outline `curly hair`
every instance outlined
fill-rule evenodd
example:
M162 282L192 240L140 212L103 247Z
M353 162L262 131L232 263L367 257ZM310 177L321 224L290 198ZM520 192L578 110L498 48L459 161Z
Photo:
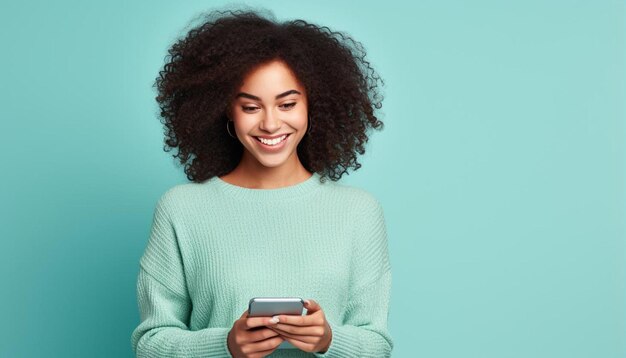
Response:
M176 157L184 167L188 180L201 182L212 177L227 174L237 166L243 153L243 145L229 135L225 129L228 108L246 74L256 66L278 58L285 62L304 86L307 93L310 132L298 143L297 152L302 165L310 172L317 172L324 182L326 177L336 181L351 168L358 169L362 166L357 160L357 153L364 154L370 128L383 130L383 122L376 117L375 110L382 108L382 97L378 87L384 83L366 59L366 54L362 44L344 33L298 19L293 21L277 22L272 14L262 16L258 10L214 10L201 16L204 21L187 32L185 37L177 39L169 49L164 66L155 82L158 93L156 98L166 133L164 152L178 147Z

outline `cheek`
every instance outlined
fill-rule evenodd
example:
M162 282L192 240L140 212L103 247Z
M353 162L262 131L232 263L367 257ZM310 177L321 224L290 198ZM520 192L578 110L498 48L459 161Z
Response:
M308 123L307 111L303 111L299 113L298 113L293 122L294 127L300 130L302 130L306 131Z
M244 117L234 118L235 122L235 127L238 133L245 134L249 133L254 127L255 125L255 121L249 119Z

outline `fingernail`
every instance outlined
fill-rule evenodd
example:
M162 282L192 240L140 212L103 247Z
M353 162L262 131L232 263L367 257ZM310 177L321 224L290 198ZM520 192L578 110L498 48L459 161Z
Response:
M273 316L270 320L271 323L278 323L279 321L279 317L277 316Z
M303 301L308 305L310 305L310 301L308 300Z

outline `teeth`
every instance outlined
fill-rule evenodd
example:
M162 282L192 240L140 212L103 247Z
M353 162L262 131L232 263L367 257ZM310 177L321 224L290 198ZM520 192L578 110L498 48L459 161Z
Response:
M273 140L267 140L263 138L259 137L257 137L261 142L267 145L275 145L283 141L287 136L288 135L284 135L280 137Z

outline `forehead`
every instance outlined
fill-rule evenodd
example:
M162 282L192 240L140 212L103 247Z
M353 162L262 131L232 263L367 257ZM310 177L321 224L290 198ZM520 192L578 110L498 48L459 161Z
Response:
M298 89L302 93L302 86L293 71L283 61L277 60L259 65L244 76L243 84L239 90L249 93L268 99L273 98L275 95L291 89Z

